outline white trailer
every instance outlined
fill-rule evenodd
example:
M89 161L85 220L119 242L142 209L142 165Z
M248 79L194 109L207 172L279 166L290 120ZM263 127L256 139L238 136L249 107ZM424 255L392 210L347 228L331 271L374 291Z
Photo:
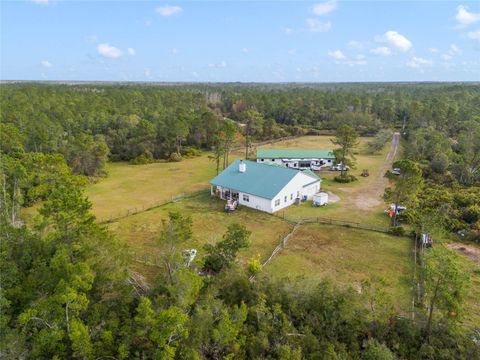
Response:
M328 193L324 192L320 192L316 194L314 194L313 199L313 206L317 207L318 206L323 206L328 204Z

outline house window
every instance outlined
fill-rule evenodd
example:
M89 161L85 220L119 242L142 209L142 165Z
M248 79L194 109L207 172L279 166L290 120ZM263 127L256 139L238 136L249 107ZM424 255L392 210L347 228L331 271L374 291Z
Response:
M293 200L293 192L290 196L290 200Z
M300 192L298 190L297 192L297 198L301 197L300 196Z
M275 206L279 206L280 204L280 199L276 199L275 202Z
M243 194L243 201L248 202L249 202L249 195L245 194Z
M287 196L284 197L284 201L286 204L287 200Z

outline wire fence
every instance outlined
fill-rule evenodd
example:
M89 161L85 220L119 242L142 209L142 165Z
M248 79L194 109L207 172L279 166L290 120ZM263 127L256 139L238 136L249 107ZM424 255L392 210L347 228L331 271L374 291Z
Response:
M98 221L99 224L107 224L112 223L125 218L144 212L148 211L170 204L175 203L182 200L191 198L209 193L210 189L203 189L198 191L190 193L185 193L179 194L172 196L169 200L165 201L160 201L146 205L145 204L140 206L123 211L118 212L120 213L110 215L109 217L99 218Z
M375 226L373 225L343 220L329 218L319 217L304 218L287 215L283 214L276 214L274 215L280 217L289 222L294 223L318 223L332 225L341 226L351 228L355 228L372 231L384 233L389 233L390 229L386 227Z

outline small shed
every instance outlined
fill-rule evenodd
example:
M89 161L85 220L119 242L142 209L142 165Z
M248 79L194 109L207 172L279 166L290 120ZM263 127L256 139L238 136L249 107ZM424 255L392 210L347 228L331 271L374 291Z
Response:
M328 204L328 193L324 192L320 192L316 194L314 194L313 199L313 206L322 206Z

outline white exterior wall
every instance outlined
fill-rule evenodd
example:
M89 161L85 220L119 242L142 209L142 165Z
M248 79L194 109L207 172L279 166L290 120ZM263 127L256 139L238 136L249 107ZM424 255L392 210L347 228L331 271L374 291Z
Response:
M270 200L246 193L239 192L239 204L242 205L270 213L272 213L272 209L271 202ZM247 195L248 197L248 201L243 200L243 195Z
M298 196L302 199L304 195L308 195L308 199L312 199L313 195L320 190L320 180L312 184L305 188L303 186L310 183L314 181L313 178L300 172L275 196L275 198L271 202L272 212L275 212L291 205L295 203L295 200ZM280 200L280 204L276 207L275 204L276 200ZM287 197L285 202L285 196Z
M238 192L239 196L238 201L239 205L245 206L265 212L272 213L285 208L295 203L297 197L302 199L305 194L310 201L313 197L313 195L320 191L320 180L316 181L311 177L299 171L297 175L271 200L242 192ZM274 202L280 198L280 203L277 207ZM244 200L244 195L248 195L248 201ZM305 188L305 184L311 184ZM236 192L238 191L234 190L232 191ZM285 197L287 198L285 202Z

